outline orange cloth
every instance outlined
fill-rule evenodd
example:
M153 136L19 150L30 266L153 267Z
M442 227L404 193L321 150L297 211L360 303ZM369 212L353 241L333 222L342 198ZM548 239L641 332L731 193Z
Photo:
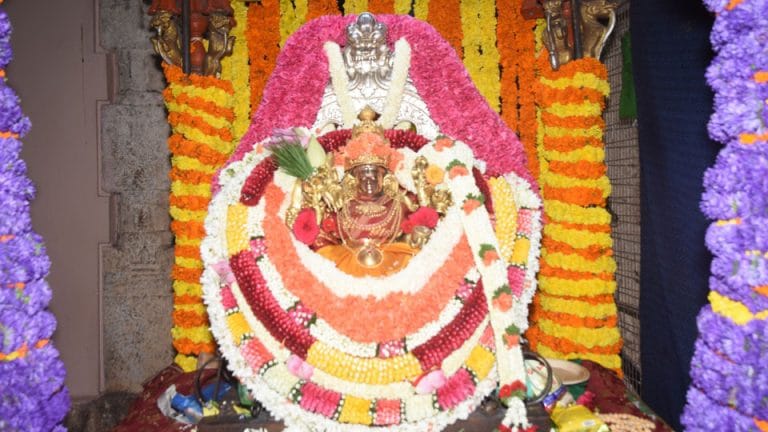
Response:
M318 254L336 263L337 268L348 274L356 277L369 276L386 276L397 272L406 267L410 260L418 251L407 244L402 242L384 244L379 247L382 254L382 260L376 267L367 267L358 262L357 257L357 251L351 249L343 245L331 245L325 246L317 250Z

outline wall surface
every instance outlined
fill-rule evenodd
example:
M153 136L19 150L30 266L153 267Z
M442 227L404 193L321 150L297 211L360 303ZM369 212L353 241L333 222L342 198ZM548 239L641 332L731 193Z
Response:
M99 0L99 23L102 48L111 53L114 59L116 81L110 103L101 109L102 187L113 196L112 244L102 250L103 288L104 366L107 391L139 390L141 383L172 362L173 356L170 331L172 324L172 294L170 272L173 256L168 205L170 164L166 141L169 131L161 95L165 83L149 39L151 35L147 5L138 0Z
M43 0L11 0L3 3L13 27L12 39L14 59L8 69L9 82L21 97L23 110L31 119L34 128L24 140L23 157L28 164L29 174L37 188L37 197L32 203L33 228L43 236L53 266L48 280L54 292L50 306L58 321L54 340L67 369L66 383L74 397L92 397L100 392L101 375L99 308L99 245L108 241L108 197L100 191L98 171L98 102L107 98L106 59L95 46L94 0L47 1Z
M12 37L15 58L8 70L9 81L22 98L22 106L33 122L32 132L26 137L23 156L39 192L32 206L33 227L43 235L53 264L49 281L55 294L50 306L60 323L54 337L67 369L67 384L74 398L89 399L107 391L139 391L142 382L172 362L173 351L171 344L172 295L170 275L173 254L168 214L169 162L166 141L168 126L161 96L164 80L149 40L151 35L145 2L134 0L10 0L4 3L15 30Z

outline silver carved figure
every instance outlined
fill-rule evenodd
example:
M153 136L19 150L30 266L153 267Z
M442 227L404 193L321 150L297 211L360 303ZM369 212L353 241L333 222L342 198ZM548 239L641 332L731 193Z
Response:
M616 4L605 0L582 0L580 9L582 22L582 27L584 54L590 57L599 58L608 38L614 29L616 21Z
M347 42L342 53L351 88L373 84L379 87L385 87L392 71L394 59L387 45L387 30L385 25L376 21L372 14L365 12L358 17L355 23L348 25L346 30Z

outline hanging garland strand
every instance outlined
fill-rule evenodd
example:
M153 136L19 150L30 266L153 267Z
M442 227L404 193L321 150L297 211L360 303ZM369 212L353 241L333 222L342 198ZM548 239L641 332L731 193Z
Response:
M254 114L261 102L262 94L268 78L273 71L280 48L280 8L278 0L264 0L251 3L248 9L246 35L250 64L250 97L251 115Z
M171 158L171 194L170 199L171 229L176 238L172 273L174 294L174 304L172 336L174 346L178 353L175 361L185 370L194 370L196 366L196 356L202 352L212 353L215 349L215 344L209 330L208 318L201 296L200 278L203 268L199 247L205 232L203 224L210 198L210 186L214 173L226 160L233 148L232 126L235 120L234 105L234 89L231 82L209 77L185 75L178 67L163 65L168 86L163 95L169 114L168 119L172 129L172 134L168 141Z
M461 27L463 35L462 44L464 55L464 64L475 85L491 107L497 112L499 111L499 96L500 91L499 76L499 52L496 45L496 12L494 2L488 1L479 2L467 0L462 0L460 5Z
M545 213L548 223L545 227L541 254L540 289L534 301L531 317L532 325L526 334L533 349L543 355L558 358L579 358L593 360L621 374L620 353L622 342L617 325L617 311L614 299L616 265L614 261L610 233L610 216L605 209L606 199L610 193L610 184L605 174L602 112L609 89L606 67L597 60L589 58L573 61L553 72L546 62L546 56L539 56L537 67L541 74L535 86L538 125L537 144L539 156L540 177Z
M439 7L428 8L427 20L456 51L460 58L463 58L462 51L462 40L463 36L462 31L460 0L447 0L439 3Z

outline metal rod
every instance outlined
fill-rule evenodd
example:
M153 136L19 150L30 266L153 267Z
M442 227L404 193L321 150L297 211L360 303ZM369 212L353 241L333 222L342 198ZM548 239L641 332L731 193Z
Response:
M189 74L191 70L190 53L190 18L191 14L190 9L190 0L182 0L182 33L181 37L182 53L182 67L185 74Z
M583 53L582 40L580 22L581 24L581 17L580 10L581 0L571 0L572 14L571 12L573 29L574 45L573 44L574 49L573 58L575 59L579 59L583 57Z

